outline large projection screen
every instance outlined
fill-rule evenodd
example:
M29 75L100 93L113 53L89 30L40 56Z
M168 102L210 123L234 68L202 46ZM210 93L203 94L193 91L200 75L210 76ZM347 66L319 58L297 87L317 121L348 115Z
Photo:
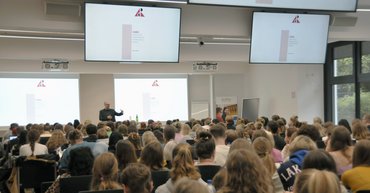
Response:
M336 11L341 11L352 12L356 11L357 5L357 0L187 0L191 3L196 4L213 5L236 6L248 7L269 8L291 9L310 10Z
M187 77L183 78L160 78L162 77L154 78L140 78L131 77L127 78L115 78L114 82L115 92L115 105L116 111L121 109L125 112L123 116L116 117L117 121L122 120L135 120L137 114L139 121L146 121L150 119L157 121L164 121L168 120L179 119L182 121L188 120L188 83Z
M35 78L37 77L25 78L20 77L16 78L0 78L0 107L0 126L8 126L14 122L23 125L30 123L48 123L53 124L57 122L63 124L67 123L80 118L79 101L79 82L78 78Z

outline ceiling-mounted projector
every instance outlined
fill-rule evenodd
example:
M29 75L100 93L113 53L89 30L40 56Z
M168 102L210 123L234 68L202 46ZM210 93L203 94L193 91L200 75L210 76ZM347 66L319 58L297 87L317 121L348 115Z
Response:
M64 59L46 59L42 61L42 69L45 71L69 71L69 61Z

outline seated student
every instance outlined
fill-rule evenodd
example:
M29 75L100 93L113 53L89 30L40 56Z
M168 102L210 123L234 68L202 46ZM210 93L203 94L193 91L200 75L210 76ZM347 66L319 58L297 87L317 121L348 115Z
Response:
M329 139L327 148L326 149L333 157L336 163L337 170L337 174L340 175L346 171L352 168L352 160L353 150L352 141L350 133L346 128L342 126L339 126L334 128L334 130Z
M154 141L158 141L158 140L152 131L145 131L141 137L142 142L142 146L144 147L148 144Z
M195 146L196 153L199 159L199 162L195 165L218 165L214 162L215 154L215 142L213 138L211 133L204 131L199 133L199 138L196 143Z
M123 185L124 193L149 193L152 191L153 187L153 183L151 177L151 173L149 169L149 168L142 164L138 163L134 163L129 165L123 170L123 171L119 179L119 182Z
M267 127L268 125L268 128L271 132L272 133L275 144L275 148L281 151L284 147L286 144L284 140L279 134L278 129L279 131L279 126L276 121L269 121Z
M163 150L160 143L157 141L152 141L152 142L146 145L143 149L141 154L140 163L141 163L147 166L152 171L168 170L164 167Z
M225 185L217 193L227 193L248 192L269 193L273 192L272 182L267 171L262 162L259 158L254 152L247 150L231 151L230 153L225 166L227 171Z
M202 184L195 180L193 180L185 177L180 179L179 179L177 183L175 185L175 191L173 192L180 193L209 193L209 190Z
M298 129L294 127L290 127L285 130L285 136L284 140L286 145L284 147L281 152L283 157L283 160L287 160L289 156L288 152L289 146L290 142L291 143L294 132L296 136L296 133Z
M343 184L347 187L351 188L352 192L356 192L360 190L370 190L370 141L368 140L360 140L360 141L356 143L353 154L353 168L344 172L342 176L341 177Z
M259 129L254 132L252 136L252 143L256 138L260 137L264 137L270 140L274 147L274 140L272 136L273 135L269 135L266 130L262 129ZM279 149L273 148L271 154L274 159L275 163L277 163L279 164L283 162L282 154Z
M293 193L325 193L337 193L341 192L341 189L339 180L337 176L332 172L327 171L323 170L309 169L305 169L299 174L298 175L294 185L294 189Z
M176 131L175 127L174 127L171 125L166 125L163 131L163 135L166 143L164 147L163 154L164 152L164 159L167 161L171 161L173 156L172 157L173 149L176 147L177 143L174 139L175 139L175 135Z
M113 131L111 135L109 136L108 151L114 154L115 154L116 149L116 145L119 140L123 140L123 136L118 132L117 131Z
M69 154L72 149L79 147L89 147L93 153L94 157L96 157L104 152L108 152L108 145L102 144L104 143L88 142L84 142L83 139L83 135L80 131L76 129L72 129L68 134L68 139L70 143L71 146L66 149L63 153L62 157L59 161L59 169L67 169L69 163L70 157L69 159L70 155Z
M115 157L112 153L108 152L105 152L98 156L95 160L93 165L92 174L91 189L92 191L105 190L122 189L122 186L117 182L118 176L118 165L117 161Z
M102 143L108 145L109 143L109 138L107 130L105 128L101 128L97 130L97 141L95 142Z
M96 142L98 138L97 137L97 126L93 124L88 124L86 127L86 129L87 137L83 139L84 141L91 142Z
M27 139L29 143L21 146L19 152L20 156L34 156L39 155L48 154L48 149L46 146L39 143L38 142L40 135L39 131L35 129L31 129L27 134Z
M316 143L313 141L308 137L304 135L300 135L295 138L292 142L289 147L289 160L281 164L281 165L278 169L278 173L281 181L284 187L285 192L286 191L292 191L296 175L301 172L301 171L303 160L306 155L309 151L317 149Z
M200 174L197 170L194 165L191 149L191 145L181 143L177 145L173 151L173 156L172 167L170 171L170 179L164 184L158 187L155 192L158 193L170 193L174 191L174 185L177 181L178 180L183 177L188 177L199 182L205 186L207 186L206 182L204 182L201 178Z
M48 149L49 153L54 153L59 155L59 153L61 154L62 149L60 148L64 145L68 143L68 142L64 136L64 133L60 130L56 130L52 132L51 136L48 140L46 144L46 145Z
M221 124L217 124L212 127L211 126L210 132L213 136L215 141L216 146L215 151L215 163L221 166L224 166L229 152L230 147L225 144L226 134L225 135L226 129L226 128L223 124L219 123Z
M135 149L131 142L127 140L121 140L117 142L116 146L116 150L115 155L118 162L118 167L120 171L124 170L130 163L135 163L137 162L137 158L136 154Z
M45 193L59 193L60 191L60 178L64 178L72 176L92 175L91 174L92 168L94 160L94 158L92 154L90 149L87 147L79 147L72 150L71 149L70 156L70 161L69 163L67 172L57 177L57 178L54 182L48 189Z

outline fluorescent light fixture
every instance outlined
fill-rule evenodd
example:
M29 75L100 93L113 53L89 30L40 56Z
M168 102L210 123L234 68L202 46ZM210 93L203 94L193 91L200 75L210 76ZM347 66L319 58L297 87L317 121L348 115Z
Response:
M10 32L17 33L28 33L41 34L45 34L62 35L71 35L80 36L84 36L84 33L80 32L66 32L50 31L46 31L30 30L25 30L9 29L0 29L0 32L5 32L12 33Z
M355 11L360 12L370 12L370 9L358 9Z
M226 42L206 42L205 41L204 46L209 45L228 45L243 46L248 46L251 44L249 43L238 43L234 42L236 43Z
M170 1L172 0L140 0L140 2L148 2L161 3L165 3L180 4L187 4L187 1L186 0L182 1L179 0L175 1L177 0Z
M82 38L71 38L55 37L49 37L33 36L24 36L8 35L0 35L0 38L5 38L22 39L26 39L43 40L56 40L73 41L84 41L84 39Z
M250 41L250 39L248 38L240 38L226 37L214 37L211 39L216 40L224 40L239 41Z

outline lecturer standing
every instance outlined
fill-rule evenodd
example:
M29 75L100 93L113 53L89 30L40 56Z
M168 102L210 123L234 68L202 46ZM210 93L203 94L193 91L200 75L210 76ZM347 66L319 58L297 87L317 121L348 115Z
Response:
M123 110L120 111L120 113L118 113L113 109L110 108L110 104L108 102L104 102L104 109L100 110L99 115L99 120L102 121L109 121L116 122L115 116L119 116L123 115Z

